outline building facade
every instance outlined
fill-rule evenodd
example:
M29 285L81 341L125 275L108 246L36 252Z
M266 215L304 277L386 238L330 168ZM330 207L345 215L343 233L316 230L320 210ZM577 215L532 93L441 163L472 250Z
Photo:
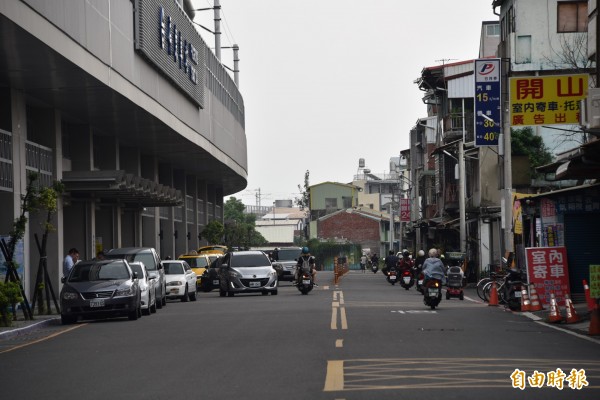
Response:
M98 250L130 246L148 246L156 248L163 257L180 255L205 243L200 234L209 221L223 218L223 196L245 189L247 179L247 157L243 97L223 66L199 35L190 17L193 13L190 1L133 0L129 1L79 1L8 0L0 2L0 153L0 233L6 238L21 210L21 196L25 193L28 170L40 173L39 185L51 185L53 181L62 181L65 187L53 223L56 228L48 244L48 268L54 284L58 287L63 256L70 247L78 248L82 259L92 259ZM30 290L39 258L35 243L43 215L31 214L25 238L19 245L22 256L20 272Z

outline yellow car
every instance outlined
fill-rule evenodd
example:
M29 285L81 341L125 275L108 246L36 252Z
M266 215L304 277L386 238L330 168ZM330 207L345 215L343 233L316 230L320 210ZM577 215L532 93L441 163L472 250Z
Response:
M207 254L200 254L196 251L192 251L188 253L179 256L178 260L185 260L190 266L192 270L196 273L197 279L197 289L200 290L201 277L205 271L208 266L217 255Z
M197 252L197 253L202 254L217 254L224 255L227 251L228 250L227 246L219 245L212 245L208 246L204 246L199 248Z

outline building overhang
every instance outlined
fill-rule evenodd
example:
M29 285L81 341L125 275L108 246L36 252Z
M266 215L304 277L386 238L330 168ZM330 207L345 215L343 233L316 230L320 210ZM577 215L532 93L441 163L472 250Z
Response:
M148 179L138 177L121 170L107 171L102 171L64 171L62 181L66 192L72 199L91 199L105 203L117 203L127 207L157 207L180 206L185 202L181 191L155 182Z

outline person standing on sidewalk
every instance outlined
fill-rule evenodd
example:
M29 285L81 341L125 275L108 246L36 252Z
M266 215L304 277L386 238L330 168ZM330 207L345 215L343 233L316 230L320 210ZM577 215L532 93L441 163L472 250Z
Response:
M366 254L363 253L360 260L360 267L363 273L366 273L367 258Z
M67 278L69 274L74 265L79 261L79 251L75 248L71 248L68 253L63 262L63 276Z

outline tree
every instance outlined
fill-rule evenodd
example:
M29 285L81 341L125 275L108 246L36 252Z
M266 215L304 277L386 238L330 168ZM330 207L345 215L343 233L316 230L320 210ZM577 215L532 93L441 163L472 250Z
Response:
M535 170L537 167L551 163L554 158L547 148L541 136L536 136L531 127L527 127L519 129L511 129L511 144L512 154L516 156L526 156L529 158L531 170L531 176L537 176L538 174Z
M245 247L262 246L268 243L264 237L255 229L256 222L256 218L254 214L244 214L245 207L241 200L231 196L224 205L224 211L225 225L224 229L225 243L228 247Z
M222 241L224 233L224 227L222 223L216 220L212 220L214 221L209 222L201 233L202 237L204 237L209 243L214 244L220 244Z
M226 202L224 206L224 220L234 220L239 222L244 221L244 214L245 206L242 201L234 197L230 197Z
M295 203L302 211L307 210L307 215L310 210L310 193L309 174L310 174L309 170L306 170L304 178L304 183L303 188L300 184L298 187L300 193L300 197L295 198Z

